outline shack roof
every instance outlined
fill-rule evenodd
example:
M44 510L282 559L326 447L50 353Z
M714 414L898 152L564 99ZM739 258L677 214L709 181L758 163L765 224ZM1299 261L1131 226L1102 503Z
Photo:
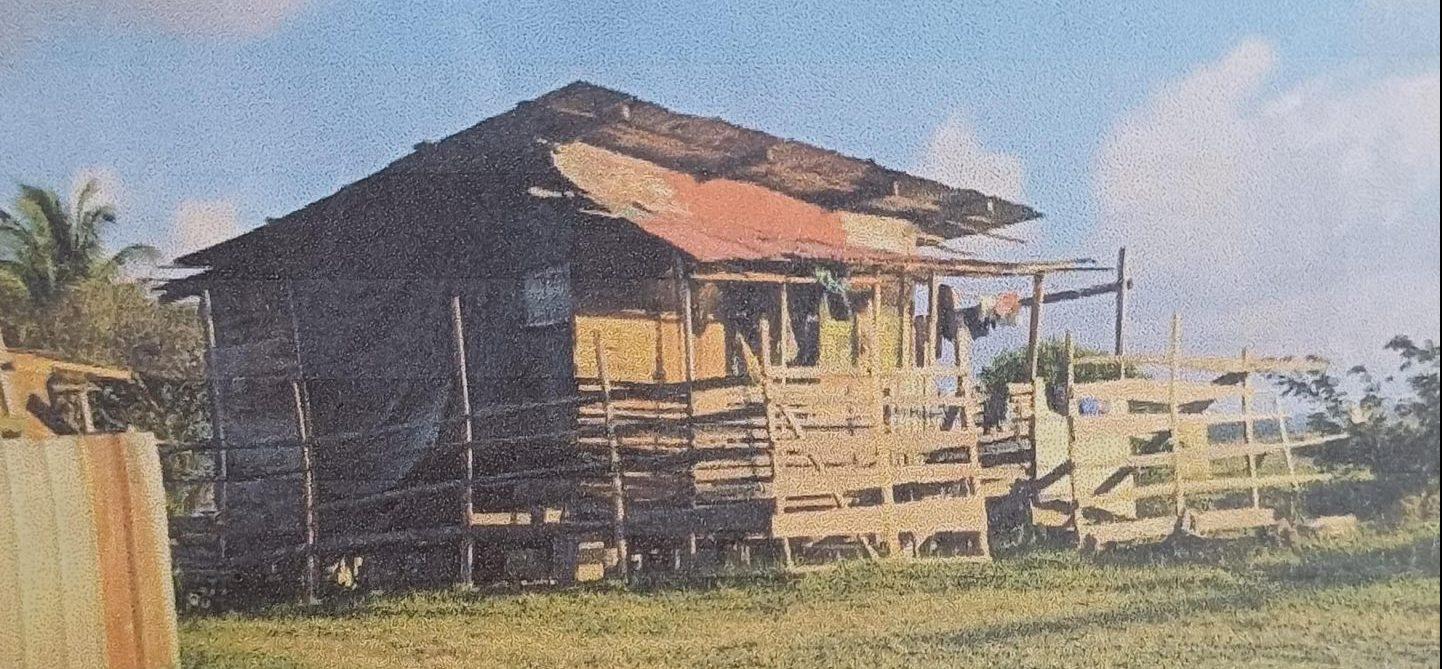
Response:
M784 139L717 119L681 114L621 92L577 81L433 144L424 144L382 170L294 212L240 236L176 259L179 266L211 267L242 262L275 247L276 241L310 226L344 224L328 213L344 210L346 204L374 199L388 180L410 178L419 173L479 173L505 163L505 157L487 154L540 142L556 145L578 142L637 158L703 181L723 178L727 183L750 184L823 209L906 219L927 233L949 238L982 233L1042 216L1029 207L964 188L956 188L805 143Z

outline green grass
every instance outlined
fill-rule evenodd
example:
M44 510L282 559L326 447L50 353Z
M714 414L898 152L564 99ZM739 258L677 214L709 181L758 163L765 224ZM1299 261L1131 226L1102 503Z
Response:
M948 563L889 564L855 563L804 577L741 580L699 587L628 592L609 588L506 595L423 593L366 598L309 612L283 607L256 614L188 619L180 628L186 667L961 667L1098 666L1139 667L1383 667L1439 666L1438 526L1434 523L1365 532L1340 541L1308 543L1288 551L1240 541L1177 550L1137 549L1088 558L1066 551L1034 550L987 565Z

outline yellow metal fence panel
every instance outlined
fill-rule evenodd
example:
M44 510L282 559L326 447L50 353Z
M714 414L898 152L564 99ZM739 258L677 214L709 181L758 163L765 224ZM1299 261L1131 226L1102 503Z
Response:
M155 441L149 434L123 434L0 441L0 669L72 669L102 667L113 669L153 669L177 666L178 650L163 491Z

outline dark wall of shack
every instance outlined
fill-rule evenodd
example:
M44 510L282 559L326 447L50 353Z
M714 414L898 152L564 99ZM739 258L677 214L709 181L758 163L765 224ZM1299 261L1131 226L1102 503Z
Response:
M320 223L291 229L242 261L212 268L230 292L246 292L270 315L290 313L276 280L362 281L370 285L407 285L406 294L418 298L399 307L410 312L360 318L344 294L314 295L297 309L303 358L323 357L329 344L377 335L347 327L346 320L398 324L424 335L406 343L416 353L400 353L398 377L434 376L436 387L446 386L447 416L460 413L458 394L450 383L455 373L449 299L461 295L471 399L474 408L570 396L576 392L573 362L574 333L569 320L547 326L525 326L521 286L527 271L568 266L576 299L601 291L623 290L630 279L664 276L675 257L666 247L624 222L580 212L589 206L581 197L538 197L527 191L533 187L561 193L572 187L551 166L548 147L532 142L518 142L480 154L501 157L469 165L438 166L421 161L401 173L368 179L364 197L334 198L312 213ZM476 445L478 474L560 465L576 455L568 440L561 437L550 443ZM477 420L476 438L562 432L576 426L576 409L563 407ZM437 444L405 478L409 483L457 478L460 474L459 428L452 424L435 435ZM347 416L344 393L316 392L310 394L315 435L356 430L369 424L364 416ZM508 490L478 491L477 507L496 509L550 501L569 493L563 485L537 485ZM254 322L283 331L285 318L254 319L235 310L217 309L214 317L221 346L255 340ZM421 517L454 517L453 497L438 496L389 514L389 524L416 525ZM346 477L350 456L339 450L316 453L320 477ZM364 373L362 361L337 360L329 368ZM308 369L305 374L320 389L328 381L325 370ZM383 450L389 442L372 440L350 445Z

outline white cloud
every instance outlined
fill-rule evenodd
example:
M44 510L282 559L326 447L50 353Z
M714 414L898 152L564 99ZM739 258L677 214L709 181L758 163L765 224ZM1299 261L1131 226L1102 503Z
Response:
M183 200L177 207L172 220L172 226L167 250L172 257L192 252L238 235L242 232L235 202L226 199L200 200Z
M1021 158L1003 151L989 149L983 145L974 128L964 115L957 113L949 117L933 131L912 171L917 174L956 187L972 189L993 196L1017 202L1024 202L1025 171ZM999 258L1017 255L1019 247L1012 243L978 236L969 236L950 244L948 248L982 256ZM1006 229L1007 234L1029 239L1035 231L1033 222Z
M1270 44L1253 39L1175 81L1169 82L1115 125L1099 153L1095 183L1101 218L1095 241L1099 247L1130 246L1138 262L1135 330L1158 342L1168 312L1182 311L1191 341L1220 351L1247 345L1283 352L1317 352L1344 362L1378 362L1380 345L1393 333L1438 336L1438 292L1439 74L1382 75L1364 80L1324 74L1277 91L1268 85L1279 58Z
M1024 192L1024 171L1021 159L1005 152L987 149L981 142L971 124L961 114L954 114L934 130L923 151L915 170L917 174L957 187L972 189L994 196L1014 201L1022 201Z
M50 36L98 27L133 32L159 32L187 37L247 39L269 34L302 9L309 0L6 0L0 3L0 65L9 62Z

